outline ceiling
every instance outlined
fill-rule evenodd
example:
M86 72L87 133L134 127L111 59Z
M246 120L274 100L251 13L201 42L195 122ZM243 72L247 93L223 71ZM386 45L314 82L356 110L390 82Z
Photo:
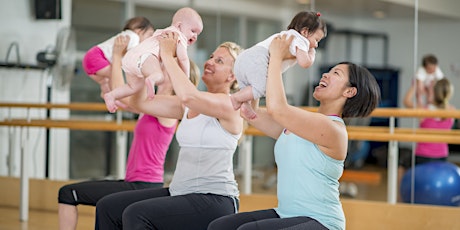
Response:
M379 15L385 17L406 19L410 18L414 18L414 0L245 0L263 4L268 4L278 6L285 6L309 9L313 8L318 11L323 12L325 14L360 18L362 19L378 17ZM460 20L460 15L458 12L460 9L460 1L452 0L419 0L419 10L418 14L419 20ZM302 2L311 2L306 4L299 4ZM436 5L431 4L435 1Z

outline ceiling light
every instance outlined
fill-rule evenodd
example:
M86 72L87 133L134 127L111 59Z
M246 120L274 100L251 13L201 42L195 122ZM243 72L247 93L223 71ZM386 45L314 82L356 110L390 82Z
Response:
M310 4L310 0L295 0L298 2L296 3L302 4L306 4L304 5L309 4Z
M377 10L373 12L373 17L375 18L382 19L386 17L386 13L384 11L380 10Z

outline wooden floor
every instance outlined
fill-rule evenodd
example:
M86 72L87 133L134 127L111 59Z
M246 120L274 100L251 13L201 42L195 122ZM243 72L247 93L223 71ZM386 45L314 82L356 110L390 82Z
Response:
M4 207L0 207L0 230L58 230L58 220L56 212L50 212L33 210L29 210L29 219L27 222L23 222L19 221L19 212L18 208ZM94 229L94 216L86 214L84 215L80 215L78 224L77 229L82 230Z
M58 229L58 217L57 212L45 211L29 210L29 220L26 222L19 221L19 209L16 207L4 207L0 206L0 230L51 230ZM378 170L382 172L382 182L378 185L356 184L358 189L358 195L353 199L377 201L386 201L386 172L384 169L372 168L369 170ZM254 176L253 181L252 192L258 194L276 194L276 186L269 187L265 186L272 172L269 170L261 170L263 176ZM77 229L80 230L94 229L94 215L87 214L79 215L79 220Z

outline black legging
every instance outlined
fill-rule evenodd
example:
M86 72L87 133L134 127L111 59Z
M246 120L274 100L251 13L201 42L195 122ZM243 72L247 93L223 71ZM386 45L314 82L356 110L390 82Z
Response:
M237 206L237 200L229 197L211 194L190 194L178 196L171 196L167 188L161 189L148 189L123 192L110 195L105 197L98 202L96 208L96 229L154 229L181 230L185 229L200 230L205 230L210 222L219 217L234 213Z
M304 229L313 230L328 230L323 225L314 219L307 217L280 218L273 208L267 210L263 210L251 212L246 212L225 216L215 220L208 225L208 230L306 230Z
M95 206L98 201L104 196L118 192L141 189L152 188L159 188L163 187L163 183L137 182L127 182L123 180L96 180L94 181L87 181L64 185L59 190L58 198L58 202L61 203L75 206L80 204L85 205L90 205Z

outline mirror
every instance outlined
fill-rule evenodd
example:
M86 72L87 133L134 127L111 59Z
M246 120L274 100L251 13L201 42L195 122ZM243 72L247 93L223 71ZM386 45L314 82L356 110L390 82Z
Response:
M403 98L410 86L423 55L433 53L438 57L440 66L453 85L460 85L460 54L454 51L457 44L459 17L455 9L460 9L460 2L443 0L438 1L424 0L413 1L395 0L366 0L344 1L327 0L315 1L286 0L282 1L275 0L227 1L224 8L220 1L156 1L152 3L144 1L131 1L119 2L107 1L73 0L73 13L72 24L77 30L79 51L83 51L107 37L117 33L126 19L124 15L126 4L133 4L136 15L147 16L158 29L169 25L174 10L182 6L191 5L199 11L204 21L204 29L197 42L190 50L191 57L201 69L205 61L218 44L224 41L234 41L245 47L249 47L269 36L284 29L290 21L292 16L300 10L315 10L320 12L328 24L328 36L320 42L314 66L308 69L294 67L287 72L284 77L286 92L291 103L298 106L314 106L315 102L311 97L313 87L322 73L332 65L345 60L366 66L374 73L381 87L382 93L382 101L379 107L403 107ZM384 142L356 141L349 144L355 148L349 151L346 167L361 170L369 164L382 171L382 188L364 184L355 184L356 194L348 194L357 199L388 201L387 174L396 175L398 165L393 165L391 172L386 170L388 163L388 143ZM266 151L273 151L273 143L262 138L254 141L254 168L261 171L274 167L273 159ZM90 98L86 95L76 96L83 90L91 90L91 82L87 84L80 77L79 84L73 84L76 100L101 102L97 92ZM391 119L375 117L361 122L349 121L356 125L388 126ZM399 142L398 147L400 156L409 156L409 163L417 144L408 142ZM395 126L416 129L419 125L419 119L405 118L396 118ZM92 7L98 10L108 16L101 20L91 20ZM451 145L449 160L460 152L457 146ZM460 98L455 96L450 102L460 108ZM399 181L395 177L392 185L399 186Z
M442 77L447 79L452 87L458 86L460 82L456 66L460 56L450 48L457 44L452 38L458 35L458 31L451 29L459 23L458 13L453 12L460 7L459 2L441 1L434 2L427 0L419 0L414 2L417 14L414 18L414 29L416 33L414 37L414 74L411 82L406 81L404 89L409 90L411 83L420 81L417 86L415 95L412 99L412 103L419 108L428 109L445 110L452 106L459 105L458 97L446 98L446 94L436 92L447 92L451 88L442 83L436 84L434 83ZM443 143L412 143L411 163L412 168L404 173L401 185L402 199L407 202L448 206L459 206L460 188L458 181L458 163L459 145ZM412 129L423 128L433 128L447 130L451 128L458 129L458 124L451 118L424 118L411 120ZM437 99L430 98L430 88ZM416 95L427 95L419 100ZM447 101L449 106L439 102L443 100ZM444 34L448 36L438 36ZM432 161L441 161L436 163Z

